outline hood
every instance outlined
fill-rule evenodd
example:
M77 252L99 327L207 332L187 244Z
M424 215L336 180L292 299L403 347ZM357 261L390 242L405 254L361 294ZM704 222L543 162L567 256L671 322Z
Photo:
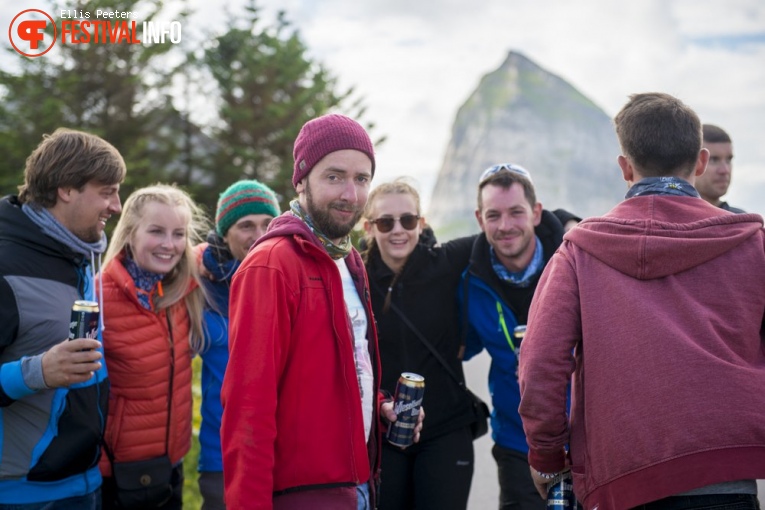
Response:
M755 214L733 214L713 206L698 198L653 195L630 198L619 204L603 217L586 219L565 235L564 240L572 243L602 262L620 272L636 279L645 280L660 278L690 269L713 259L737 247L763 228L763 218Z
M266 233L257 240L250 249L251 250L265 241L272 238L296 235L305 239L323 250L324 248L320 241L303 220L296 216L290 211L286 211L270 222Z
M86 260L82 255L78 254L49 236L44 234L40 228L23 212L16 196L6 196L0 200L0 241L6 240L28 247L52 257L59 257L68 260L79 266Z

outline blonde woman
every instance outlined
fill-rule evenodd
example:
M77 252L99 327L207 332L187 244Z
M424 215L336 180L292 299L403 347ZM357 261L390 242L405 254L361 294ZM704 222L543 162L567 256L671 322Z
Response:
M468 263L474 237L464 238L437 246L422 216L418 192L403 180L378 185L370 194L365 209L365 226L368 249L364 256L370 283L372 305L378 328L379 348L382 367L381 388L392 393L401 372L414 372L424 376L426 384L424 403L428 413L419 443L404 450L384 441L382 449L382 480L379 509L384 510L419 509L462 510L466 508L474 467L474 455L470 424L476 420L467 393L418 337L422 334L448 364L451 373L464 383L462 363L459 357L460 345L456 294L461 273Z
M103 508L148 508L181 509L182 503L183 470L181 461L190 448L192 407L191 386L191 359L194 352L202 349L204 296L198 284L197 265L191 245L202 228L199 209L185 192L173 186L157 185L135 191L127 200L106 255L103 271L104 337L105 358L111 381L104 453L100 465L104 478Z

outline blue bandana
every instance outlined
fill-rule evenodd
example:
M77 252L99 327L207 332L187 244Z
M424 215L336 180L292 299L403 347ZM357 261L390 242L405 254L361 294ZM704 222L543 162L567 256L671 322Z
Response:
M123 264L129 274L134 281L137 292L137 296L140 304L145 308L153 311L152 298L154 291L158 284L162 279L164 275L144 270L129 256L125 256L123 260Z
M700 196L696 189L688 182L680 178L671 176L665 177L650 177L642 179L631 187L624 198L630 198L638 196L659 195L663 195L686 196L700 198Z
M207 236L208 246L204 251L202 262L207 270L213 275L214 279L210 280L203 278L202 282L208 294L208 306L224 317L228 317L231 278L242 262L234 258L222 238L213 231Z
M490 245L490 255L492 266L495 272L500 279L514 286L524 288L530 286L534 277L542 270L544 263L542 241L535 235L535 249L534 254L530 263L525 270L518 272L511 272L501 263L496 255L494 248Z

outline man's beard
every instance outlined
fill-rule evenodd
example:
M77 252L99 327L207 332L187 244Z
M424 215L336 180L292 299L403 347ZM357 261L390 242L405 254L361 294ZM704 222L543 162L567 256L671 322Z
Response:
M73 230L72 233L81 240L87 243L91 244L95 243L100 242L103 236L103 232L100 231L95 227Z
M306 204L307 212L317 229L330 239L338 239L347 236L360 219L363 211L356 206L340 201L333 201L329 203L325 209L320 209L314 205L312 194L311 195L310 186L306 185ZM338 223L331 216L330 211L332 208L345 211L354 211L354 217L347 223Z

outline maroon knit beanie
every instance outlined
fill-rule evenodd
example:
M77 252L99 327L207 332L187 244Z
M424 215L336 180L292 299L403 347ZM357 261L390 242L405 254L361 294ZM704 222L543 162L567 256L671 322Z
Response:
M320 160L330 153L341 150L350 149L357 150L366 154L372 162L372 174L374 174L375 162L373 145L365 129L357 122L346 116L338 114L328 114L309 121L302 127L294 145L293 155L295 161L292 182L295 187L312 169Z

